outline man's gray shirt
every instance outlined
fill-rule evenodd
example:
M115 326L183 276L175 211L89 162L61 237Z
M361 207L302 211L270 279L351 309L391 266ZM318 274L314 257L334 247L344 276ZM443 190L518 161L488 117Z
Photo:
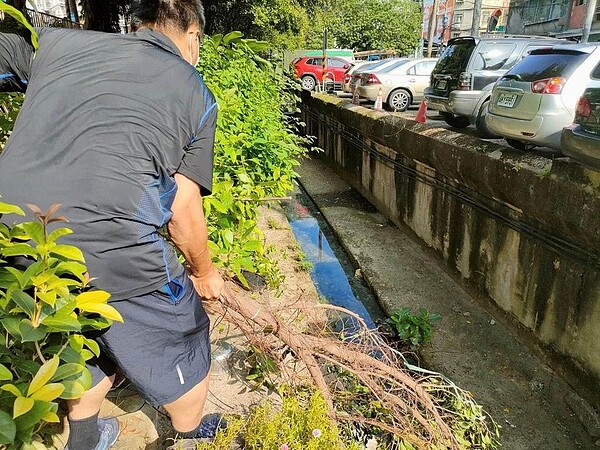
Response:
M176 192L174 173L181 173L197 183L205 195L211 191L216 102L197 71L182 58L176 46L162 33L145 29L129 35L120 35L68 30L41 29L39 49L34 58L31 47L19 36L0 34L0 90L17 90L26 88L26 98L10 139L0 157L0 193L3 201L19 205L34 204L43 210L55 203L62 203L61 214L68 216L73 234L63 238L63 243L76 245L83 251L94 286L110 292L114 301L148 293L163 286L183 272L174 249L157 233L171 218L170 208ZM12 216L4 216L3 222L13 220Z

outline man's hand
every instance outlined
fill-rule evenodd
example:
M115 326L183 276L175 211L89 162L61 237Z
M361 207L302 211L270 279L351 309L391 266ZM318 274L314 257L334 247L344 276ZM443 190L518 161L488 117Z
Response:
M217 300L221 298L226 298L229 296L229 292L221 275L218 270L213 267L205 274L199 275L201 276L189 275L199 296L207 300Z

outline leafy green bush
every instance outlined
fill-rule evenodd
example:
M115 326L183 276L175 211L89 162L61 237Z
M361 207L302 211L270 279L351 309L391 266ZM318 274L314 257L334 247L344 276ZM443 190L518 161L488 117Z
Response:
M400 339L409 343L413 349L427 342L431 339L433 332L433 326L434 322L439 320L440 316L436 314L430 314L426 309L422 308L415 315L409 307L395 309L387 321L387 323L393 326Z
M293 100L287 90L288 80L257 54L265 46L255 41L243 40L240 33L234 32L225 36L217 35L205 40L201 52L202 58L199 68L207 85L216 97L219 107L216 137L213 195L204 199L210 237L210 248L219 265L229 270L244 282L242 270L258 273L266 278L271 285L278 285L279 274L269 258L256 222L258 204L265 199L285 196L292 190L297 160L306 152L305 141L296 135L293 125L282 112Z
M244 448L250 450L272 449L277 450L357 450L361 448L358 443L344 444L340 438L336 423L329 418L326 403L321 394L317 392L305 395L295 392L291 395L283 395L281 407L274 407L267 399L253 409L246 421L238 420L229 421L228 429L219 432L214 443L198 445L198 450L228 450L240 434L245 442Z
M85 367L85 361L100 353L96 342L84 336L82 332L107 328L114 320L123 321L118 312L107 303L109 293L88 290L89 279L81 251L75 247L56 243L62 237L72 232L67 228L58 228L50 232L49 225L65 219L55 215L58 209L57 204L44 213L31 205L37 220L8 226L0 222L0 331L2 335L0 342L0 449L32 449L50 435L47 425L58 421L58 399L77 399L91 386L91 375ZM19 207L0 202L0 213L5 224L10 214L25 215ZM30 264L26 267L20 265L14 258L26 258Z

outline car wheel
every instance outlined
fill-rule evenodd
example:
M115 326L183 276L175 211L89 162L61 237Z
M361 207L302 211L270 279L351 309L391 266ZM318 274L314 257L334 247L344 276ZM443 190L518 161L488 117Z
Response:
M486 100L482 105L479 111L476 121L476 127L479 132L480 136L485 139L497 139L501 137L492 132L487 126L485 119L488 113L489 100Z
M533 144L520 141L514 139L506 138L506 142L512 147L519 150L525 151L529 151L535 148L537 146Z
M412 103L412 98L411 94L407 91L403 89L395 89L389 96L387 101L387 105L390 110L404 112Z
M450 113L445 113L445 111L442 115L444 121L450 126L456 128L465 128L470 125L470 121L468 117L464 116L457 116Z
M316 80L313 76L309 75L306 75L301 78L301 82L302 88L309 91L313 91L316 85Z

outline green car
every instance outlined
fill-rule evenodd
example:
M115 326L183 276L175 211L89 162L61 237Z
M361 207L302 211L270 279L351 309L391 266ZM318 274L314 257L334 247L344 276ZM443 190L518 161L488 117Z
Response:
M574 123L563 130L561 138L561 147L564 154L576 161L600 170L600 87L587 88L583 95L578 102ZM600 66L596 70L597 74L600 78Z

